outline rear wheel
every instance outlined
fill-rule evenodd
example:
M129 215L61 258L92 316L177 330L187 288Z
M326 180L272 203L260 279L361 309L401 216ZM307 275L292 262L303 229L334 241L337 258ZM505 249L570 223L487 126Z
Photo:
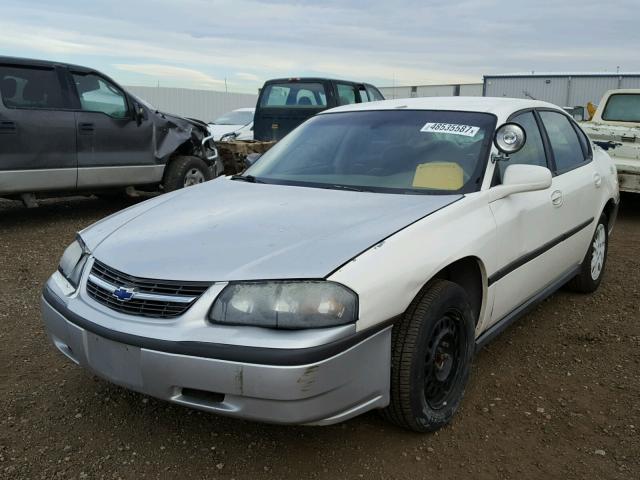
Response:
M168 166L163 182L164 190L168 192L187 187L199 184L212 179L213 177L211 170L207 164L202 159L192 156L178 156L173 159Z
M608 223L606 215L602 213L597 225L586 255L582 263L580 271L573 279L568 282L567 287L573 291L583 293L591 293L598 289L601 282L605 269L608 250Z
M474 350L474 337L475 325L470 304L465 291L458 285L449 281L436 279L430 284L424 293L412 303L400 322L394 326L392 337L391 382L391 404L382 411L387 419L404 428L419 432L435 431L449 423L461 402L469 374Z

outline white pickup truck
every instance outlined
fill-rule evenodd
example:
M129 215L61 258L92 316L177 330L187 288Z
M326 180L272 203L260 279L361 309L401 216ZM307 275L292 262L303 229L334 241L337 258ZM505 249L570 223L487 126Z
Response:
M601 100L591 121L581 123L581 127L595 143L606 150L614 161L618 171L619 187L621 191L640 193L640 89L618 89L607 91Z

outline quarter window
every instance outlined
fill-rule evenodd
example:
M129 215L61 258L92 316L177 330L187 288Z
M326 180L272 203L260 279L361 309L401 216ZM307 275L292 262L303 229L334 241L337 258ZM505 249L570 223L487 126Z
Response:
M526 136L526 142L523 148L514 154L511 154L508 161L504 161L498 162L500 173L502 178L507 167L512 164L527 164L548 167L542 138L535 118L532 112L525 112L512 118L511 121L518 124L525 130Z
M2 100L6 107L11 108L38 109L59 109L65 107L61 89L55 69L40 68L0 66L0 89Z
M80 100L81 109L85 111L96 112L101 112L115 118L124 118L128 116L127 102L123 92L106 80L94 74L83 74L73 73L73 77Z
M548 135L556 165L557 172L561 173L572 169L585 162L585 156L583 150L576 133L568 118L562 114L550 111L541 111L540 115Z
M367 90L362 86L363 87L359 87L358 91L360 96L360 101L364 103L364 102L368 102L372 100L369 97Z
M338 83L337 86L339 100L339 104L342 105L354 104L356 101L355 90L353 85L343 84Z

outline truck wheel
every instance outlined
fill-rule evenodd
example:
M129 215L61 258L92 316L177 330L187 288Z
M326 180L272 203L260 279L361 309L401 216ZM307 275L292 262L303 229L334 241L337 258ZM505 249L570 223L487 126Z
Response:
M604 273L608 249L608 223L606 215L602 214L599 219L592 239L585 257L582 263L580 271L576 276L567 283L568 289L575 292L584 293L592 293L599 287Z
M167 167L164 178L163 185L166 192L174 191L174 190L199 184L212 179L213 177L211 170L207 164L202 159L192 156L178 156L173 159Z
M390 405L383 410L383 417L404 428L418 432L433 432L449 423L460 404L469 375L475 345L474 338L475 324L467 295L459 285L449 281L436 279L427 287L426 291L414 300L399 322L393 327L392 338Z

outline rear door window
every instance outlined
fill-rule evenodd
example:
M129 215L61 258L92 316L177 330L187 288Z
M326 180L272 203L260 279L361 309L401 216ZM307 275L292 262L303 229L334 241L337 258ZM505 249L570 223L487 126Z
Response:
M291 108L323 108L327 106L327 98L324 85L320 83L306 83L293 82L289 83L270 84L266 86L261 98L260 107Z
M570 121L565 115L556 112L548 111L540 111L539 113L548 136L554 156L557 172L562 173L577 167L586 162L586 157L575 130Z
M81 108L83 111L94 112L100 112L115 118L124 118L128 116L128 111L126 98L123 92L110 82L99 76L91 73L87 74L72 73L73 78L79 97Z
M336 84L337 88L339 103L339 105L345 105L352 104L356 103L356 93L354 85L350 84L338 83Z
M640 122L640 94L615 94L610 96L602 114L602 119L609 121L632 122Z
M9 108L34 109L61 109L66 107L57 73L53 68L39 68L11 66L0 66L0 91L4 105Z

